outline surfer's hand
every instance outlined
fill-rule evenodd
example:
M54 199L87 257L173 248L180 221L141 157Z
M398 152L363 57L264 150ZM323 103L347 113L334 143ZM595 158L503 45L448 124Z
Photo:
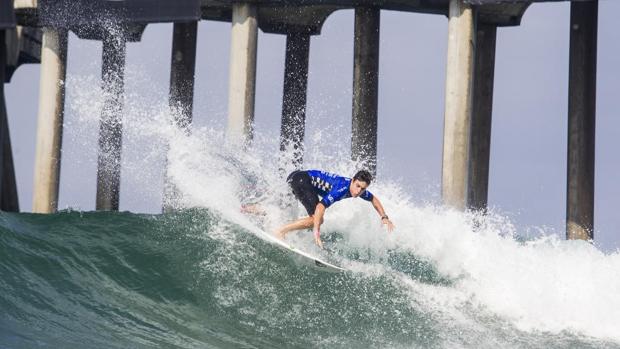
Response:
M315 230L314 232L314 236L315 242L322 250L323 248L323 244L320 237L320 232L319 230Z
M395 226L394 225L390 220L391 219L387 218L388 217L382 219L382 224L386 225L388 230L390 233L394 230Z

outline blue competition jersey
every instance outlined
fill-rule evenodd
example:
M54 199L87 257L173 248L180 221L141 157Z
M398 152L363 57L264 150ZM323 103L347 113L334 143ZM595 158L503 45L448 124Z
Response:
M322 197L321 202L326 207L328 207L335 202L346 198L350 198L351 196L349 189L350 184L352 179L350 178L339 176L335 174L319 170L308 170L307 172L311 179L311 182L317 193ZM368 201L372 201L373 194L365 189L359 197Z

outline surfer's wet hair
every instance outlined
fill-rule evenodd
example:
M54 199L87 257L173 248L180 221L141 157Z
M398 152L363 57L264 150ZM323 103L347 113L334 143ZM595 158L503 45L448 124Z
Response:
M366 170L360 170L354 175L353 180L357 180L365 182L369 185L371 184L372 179L372 175Z

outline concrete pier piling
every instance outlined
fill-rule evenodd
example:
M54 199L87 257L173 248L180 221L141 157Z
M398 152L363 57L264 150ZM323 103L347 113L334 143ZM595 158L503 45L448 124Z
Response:
M299 169L303 162L303 143L305 131L306 105L310 41L310 33L301 33L293 32L287 34L286 45L285 68L284 79L280 147L280 151L293 151L293 156L292 160L294 168Z
M3 137L3 129L8 127L8 120L4 88L7 63L7 54L6 33L4 29L0 29L0 137L4 138ZM0 167L0 190L0 195L2 194L4 173L3 159L2 142L0 142ZM0 200L2 199L0 196Z
M567 198L566 233L567 239L580 239L589 240L593 239L594 217L595 139L596 89L597 37L598 13L598 0L586 2L571 2L570 34L569 85L568 130L567 183Z
M102 65L102 78L104 98L104 102L100 124L96 206L96 210L118 210L119 206L122 136L122 119L124 91L124 75L126 52L126 40L123 34L116 31L104 36L103 42Z
M0 210L4 211L19 212L19 206L12 153L7 111L4 90L4 84L6 79L5 75L7 59L7 49L5 37L5 30L0 30Z
M475 49L474 14L471 5L465 4L463 0L450 0L449 11L448 45L446 79L443 156L442 183L442 196L444 204L459 209L465 209L467 191L469 143L472 106L473 64Z
M257 5L249 3L232 3L232 26L230 60L228 121L227 130L227 138L232 144L247 145L252 139L254 115L255 95L256 65L258 30L257 13Z
M0 112L2 118L0 128L1 159L2 173L2 177L0 197L0 210L10 212L19 212L19 204L14 164L7 114L6 115L6 109Z
M187 133L189 133L189 127L192 121L196 58L197 32L198 22L190 22L188 23L175 23L173 29L173 38L171 58L170 92L169 103L176 126ZM166 164L164 184L163 212L172 212L178 205L179 192L168 176Z
M190 22L188 23L175 23L173 29L173 35L170 84L170 98L169 103L171 108L175 111L174 115L176 124L179 128L185 129L191 124L194 93L194 84L196 57L197 33L198 22Z
M379 52L380 26L380 8L355 8L354 38L354 61L353 84L352 129L351 156L354 161L358 161L374 175L376 171L377 154L378 102Z
M477 22L476 31L476 48L474 72L473 103L469 157L469 167L467 204L468 208L475 210L486 210L488 199L489 167L492 117L493 92L497 26Z
M56 212L58 204L58 197L61 157L61 150L64 112L67 51L68 34L66 29L43 28L43 37L41 57L41 70L39 100L38 122L33 195L33 213L51 213Z

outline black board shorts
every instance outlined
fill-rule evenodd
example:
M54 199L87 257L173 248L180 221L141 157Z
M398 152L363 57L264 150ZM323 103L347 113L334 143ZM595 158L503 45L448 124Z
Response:
M294 171L287 177L287 181L291 187L293 192L295 196L302 204L305 208L309 216L313 216L315 212L316 207L319 202L319 198L311 182L311 178L306 171Z

